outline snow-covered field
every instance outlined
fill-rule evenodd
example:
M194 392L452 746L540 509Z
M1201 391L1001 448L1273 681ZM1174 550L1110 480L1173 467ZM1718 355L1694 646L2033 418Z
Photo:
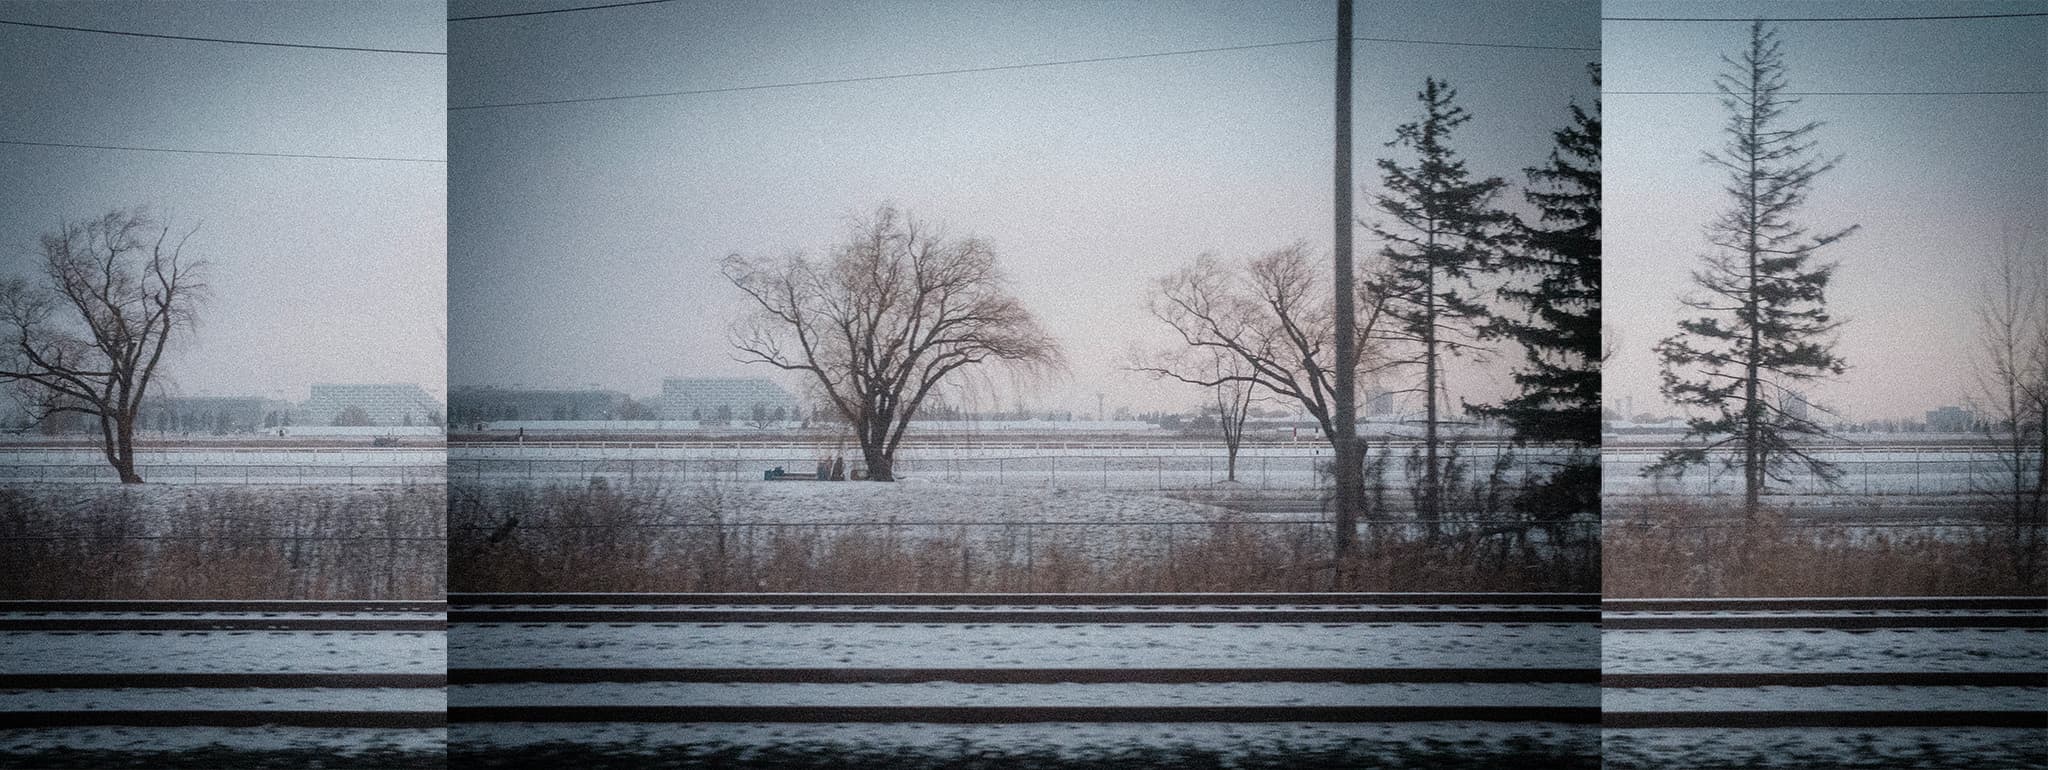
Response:
M158 484L296 484L319 485L352 484L436 483L446 479L446 452L440 448L370 447L225 448L173 447L137 450L137 471L147 481ZM0 483L116 483L118 479L97 448L0 448Z
M1998 491L2002 474L2010 485L2007 462L1993 449L1981 447L1923 447L1891 450L1827 449L1813 451L1815 457L1838 465L1845 473L1833 486L1816 477L1800 476L1788 484L1773 484L1773 493L1782 496L1813 496L1851 498L1858 496L1946 496ZM1725 467L1719 460L1690 468L1680 477L1645 477L1642 472L1658 459L1665 448L1611 447L1602 450L1603 495L1741 495L1744 481L1741 467ZM1733 459L1732 453L1720 457Z
M1221 445L1169 444L1130 447L1078 445L1065 446L969 445L907 446L896 456L897 477L979 485L1117 489L1187 489L1216 485L1229 480L1227 459ZM605 477L614 481L653 477L687 481L760 479L763 471L779 467L790 473L812 473L835 457L856 465L860 459L858 448L795 445L667 446L620 444L557 445L504 443L455 445L448 450L451 480L490 483ZM1313 442L1295 444L1246 446L1237 460L1237 483L1253 489L1313 490L1327 484L1322 467L1330 461L1330 448ZM1558 458L1559 450L1540 447L1511 448L1500 444L1481 444L1465 451L1474 476L1485 476L1503 454L1511 455L1509 479ZM1368 450L1368 459L1387 456L1386 481L1397 489L1407 484L1403 462L1410 448L1399 445L1388 451L1376 446Z

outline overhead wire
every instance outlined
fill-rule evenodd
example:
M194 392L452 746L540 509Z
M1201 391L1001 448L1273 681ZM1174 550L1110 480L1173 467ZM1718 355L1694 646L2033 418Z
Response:
M892 80L1135 60L1307 45L1334 42L1335 38L1325 38L1155 52L1051 61L853 77L809 80L646 93L462 105L449 107L451 111L588 103L687 96ZM1544 46L1394 38L1354 38L1356 40L1370 42L1511 49L1598 52L1598 47Z
M166 34L6 20L0 20L0 25L119 36L253 46L322 50L433 56L447 56L445 51L380 48L279 42Z
M374 161L445 164L446 160L438 159L384 156L365 156L322 154L189 149L46 142L0 139L0 145L9 145L144 152L261 157L323 159L361 161Z
M1984 90L1982 91L1828 91L1778 92L1784 96L1924 96L1947 95L2035 95L2048 94L2048 90ZM1643 90L1604 90L1601 95L1724 95L1717 91L1665 91Z
M460 17L451 17L446 20L452 22L471 21L545 15L635 6L650 5L671 2L675 0L630 0L632 1L565 8L477 15Z
M2017 12L2012 13L1909 16L1817 17L1757 17L1749 18L1727 17L1601 17L1601 21L1640 22L1823 22L1880 22L1993 19L2039 17L2048 17L2048 12Z

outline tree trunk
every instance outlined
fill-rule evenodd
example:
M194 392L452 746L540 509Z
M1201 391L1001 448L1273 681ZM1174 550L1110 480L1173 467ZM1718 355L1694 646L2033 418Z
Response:
M121 420L118 424L114 466L120 476L121 484L136 484L143 483L143 478L134 470L135 460L133 441L133 424L131 420Z
M894 481L893 472L893 458L878 446L863 446L863 454L867 469L867 480L883 482Z

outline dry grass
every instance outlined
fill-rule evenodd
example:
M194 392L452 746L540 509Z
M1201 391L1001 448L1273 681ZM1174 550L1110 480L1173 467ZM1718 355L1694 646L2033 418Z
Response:
M1329 526L1269 525L1235 516L1200 525L1111 527L996 524L983 526L799 525L796 511L773 521L750 517L744 486L673 488L647 483L618 486L595 483L585 487L451 487L451 589L458 591L811 591L844 592L1367 591L1594 591L1599 557L1596 543L1584 542L1561 548L1499 536L1447 536L1431 542L1397 532L1370 533L1335 575Z
M130 487L56 485L0 489L0 598L161 599L326 599L439 598L445 590L444 487L437 484L394 487L192 487L135 489Z
M2038 595L2048 591L2041 570L2041 528L2033 527L2030 539L2008 527L1976 527L1948 530L1906 528L1858 530L1851 526L1794 526L1782 511L1766 511L1745 524L1739 511L1723 506L1663 499L1625 510L1612 510L1602 538L1607 549L1600 582L1607 597L1857 596L1874 595Z

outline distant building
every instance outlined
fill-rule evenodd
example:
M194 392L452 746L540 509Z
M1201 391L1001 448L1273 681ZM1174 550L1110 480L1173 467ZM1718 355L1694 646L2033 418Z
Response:
M1802 393L1792 391L1786 393L1781 399L1780 407L1786 415L1795 420L1808 420L1812 410L1812 405Z
M216 434L247 433L278 425L291 408L288 403L255 396L168 396L149 398L143 406L139 428L146 431Z
M1368 392L1366 417L1390 417L1395 415L1396 405L1394 392L1376 388Z
M504 420L619 420L628 396L618 391L589 389L582 390L510 389L487 387L460 389L450 392L448 409L451 422L458 424Z
M1959 433L1969 432L1974 426L1976 421L1973 413L1961 407L1950 405L1925 412L1925 420L1928 432Z
M757 409L770 419L800 419L801 411L799 402L780 386L764 378L671 378L664 380L661 414L663 420L693 420L742 422L752 419Z
M310 398L300 406L293 420L296 425L326 426L361 419L374 426L424 426L440 424L443 414L441 405L416 384L408 383L384 384L353 383L341 384L312 384Z

